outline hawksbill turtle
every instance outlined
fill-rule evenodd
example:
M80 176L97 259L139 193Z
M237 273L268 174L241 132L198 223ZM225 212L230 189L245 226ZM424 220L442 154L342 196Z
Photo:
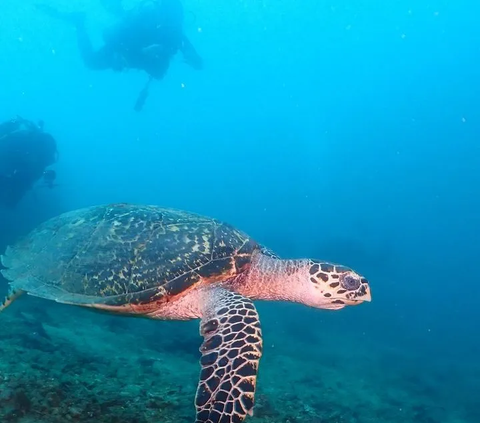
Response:
M200 330L203 340L201 347L201 371L195 399L196 423L240 423L253 414L254 398L259 363L262 353L262 336L260 322L253 300L290 301L321 309L337 309L371 300L370 288L366 279L347 267L306 259L282 260L244 233L224 222L184 211L136 204L111 204L89 207L64 213L41 224L28 235L7 249L1 260L4 267L2 274L9 281L10 292L0 309L4 309L23 293L63 303L154 319L173 320L201 319Z

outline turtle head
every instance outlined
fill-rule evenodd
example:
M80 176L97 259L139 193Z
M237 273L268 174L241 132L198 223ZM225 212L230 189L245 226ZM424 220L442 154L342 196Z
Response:
M366 279L349 268L324 262L318 262L309 260L307 265L309 281L309 291L312 297L308 299L308 305L318 308L329 309L340 309L347 305L356 305L366 301L371 301L371 296L369 284Z
M263 251L253 258L248 273L234 280L234 290L243 295L252 299L280 301L289 301L303 304L315 308L336 310L346 306L359 304L365 301L372 301L368 282L365 278L349 268L338 265L306 259L291 259L283 260Z

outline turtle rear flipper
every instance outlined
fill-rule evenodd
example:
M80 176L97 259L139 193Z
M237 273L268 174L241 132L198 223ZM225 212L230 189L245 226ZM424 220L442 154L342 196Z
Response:
M251 300L232 292L219 288L212 290L206 298L204 314L201 323L200 333L205 339L200 349L202 356L200 363L202 368L196 396L196 423L213 422L237 423L243 421L247 415L253 415L253 410L255 389L259 361L262 353L262 337L258 314Z
M15 290L11 287L10 290L8 294L0 305L0 313L6 309L9 306L20 296L25 292L21 290Z

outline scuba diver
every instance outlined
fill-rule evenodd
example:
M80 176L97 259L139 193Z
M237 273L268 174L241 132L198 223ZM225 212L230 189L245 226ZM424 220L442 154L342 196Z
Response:
M55 140L51 135L43 131L43 122L36 124L20 117L13 119L0 124L0 205L10 208L15 207L27 191L33 187L34 183L48 173L47 179L53 184L55 173L51 174L44 169L57 161L57 149Z
M84 63L89 69L96 70L111 69L115 71L122 71L126 69L137 69L145 71L149 76L149 80L141 92L134 109L140 111L147 97L150 84L153 80L161 80L166 74L172 59L179 50L182 54L184 62L197 70L203 69L203 61L183 32L184 11L180 0L143 0L133 9L126 11L121 6L121 0L103 0L104 6L118 18L118 22L113 26L105 30L103 35L104 43L99 49L94 49L85 26L85 14L76 12L72 13L64 13L45 5L37 5L38 8L50 16L72 23L76 28L78 47Z

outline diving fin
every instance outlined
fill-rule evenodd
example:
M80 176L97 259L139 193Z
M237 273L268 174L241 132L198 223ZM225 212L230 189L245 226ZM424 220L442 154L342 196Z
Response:
M51 6L44 4L35 4L35 8L51 18L57 19L68 23L73 25L78 26L84 25L86 16L85 12L63 12Z
M136 101L134 108L135 111L139 112L142 110L149 93L149 88L153 78L150 77L143 89L140 92Z
M105 10L113 15L118 17L122 17L124 15L125 11L122 5L122 0L101 0L102 5Z

